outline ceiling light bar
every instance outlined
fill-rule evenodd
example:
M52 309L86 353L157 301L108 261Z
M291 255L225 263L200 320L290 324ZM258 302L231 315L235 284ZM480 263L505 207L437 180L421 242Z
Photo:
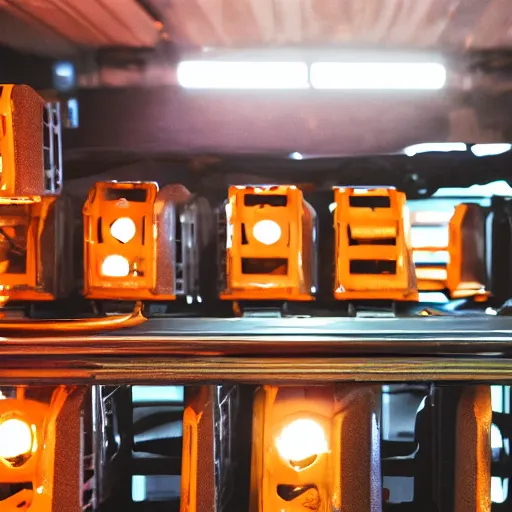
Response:
M479 157L500 155L509 151L512 149L512 144L506 143L496 143L494 144L476 144L471 147L471 150L475 156Z
M449 142L447 143L423 143L410 146L406 147L403 151L403 153L410 157L414 156L417 154L433 152L463 152L467 151L467 145L464 143L453 143Z
M196 89L309 89L308 72L308 65L303 62L234 62L208 61L183 61L178 65L177 74L178 84L185 88Z
M339 62L318 62L311 65L311 86L316 89L340 89L363 90L437 90L444 87L447 75L445 67L438 63L405 63Z

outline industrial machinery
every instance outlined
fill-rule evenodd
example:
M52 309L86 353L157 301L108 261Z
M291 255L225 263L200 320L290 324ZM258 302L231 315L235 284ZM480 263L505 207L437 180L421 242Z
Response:
M30 386L2 387L0 419L0 508L9 512L20 510L44 512L66 507L70 512L128 510L199 512L205 510L264 512L282 509L287 512L349 510L359 511L428 510L440 508L456 511L477 510L506 511L512 502L508 487L511 474L508 444L511 437L510 386L497 383L428 381L376 383L371 377L367 382L323 382L319 374L311 385L241 385L139 386L140 376L134 386Z
M0 325L1 332L46 331L64 331L117 328L121 324L132 325L144 320L137 310L130 314L104 318L67 320L59 318L54 323L43 320L28 320L32 316L34 304L42 303L43 318L49 316L44 306L49 304L50 317L55 314L51 306L55 301L67 299L77 286L75 268L76 256L73 251L75 233L71 200L62 192L62 154L60 104L46 103L30 86L4 85L0 87L0 155L2 171L0 177L0 305L6 306ZM67 305L60 302L55 307L60 311L68 311Z
M0 151L2 166L0 193L0 201L9 204L16 202L37 202L44 195L58 195L62 189L62 153L60 107L59 103L47 103L30 87L23 85L9 85L0 85Z
M486 240L486 221L488 212L477 203L462 203L456 206L453 214L447 223L444 219L439 223L436 216L429 215L422 211L412 213L412 223L418 231L417 241L414 247L414 256L419 290L424 291L442 291L451 299L474 297L479 300L486 300L489 295L489 291L487 282L488 268L486 262L486 254L491 255L491 249ZM435 246L426 245L421 236L421 229L428 229L435 226L446 227L439 230L439 235Z
M316 214L312 207L304 200L302 192L295 185L278 185L274 186L230 186L224 210L219 213L219 272L221 276L221 299L232 301L313 301L317 285L317 235Z
M7 512L52 510L54 500L64 496L66 491L65 480L80 477L80 413L82 405L83 391L72 387L61 386L55 387L29 387L19 386L5 391L7 396L3 395L0 404L0 478L2 493L0 509ZM71 509L79 503L80 495L69 497L68 505ZM70 450L69 456L64 456L66 450Z
M335 263L334 297L338 300L367 300L418 301L418 294L410 241L410 228L405 194L393 188L335 187L334 193Z
M160 189L155 182L98 182L91 190L84 206L84 294L86 298L108 300L131 300L174 301L179 295L195 299L200 296L200 270L201 250L206 245L208 234L209 207L205 199L193 197L186 188L180 185L169 185Z
M488 288L491 292L494 299L498 304L502 304L511 299L512 279L512 198L496 196L492 198L491 204L489 208L489 213L486 220L486 266L488 273Z
M73 227L69 221L70 213L69 199L61 195L62 189L61 125L59 104L46 103L31 87L14 85L2 85L0 89L0 157L1 164L0 189L0 278L1 302L14 301L47 301L65 297L72 289L73 256L71 252Z
M381 502L379 428L376 416L379 388L370 386L335 386L289 387L265 386L257 390L254 402L252 443L251 492L250 512L315 510L319 512L330 512L334 510L372 510L372 504Z

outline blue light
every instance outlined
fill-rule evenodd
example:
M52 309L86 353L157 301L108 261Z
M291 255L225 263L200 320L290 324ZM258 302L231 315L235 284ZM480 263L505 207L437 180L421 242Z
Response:
M60 61L55 64L53 69L54 75L54 88L59 91L66 91L74 88L76 84L75 69L73 63L66 61Z
M294 152L289 155L289 157L292 159L297 160L301 160L303 159L303 155L301 153L297 152Z
M68 128L79 128L79 106L77 98L71 98L67 101L68 119Z

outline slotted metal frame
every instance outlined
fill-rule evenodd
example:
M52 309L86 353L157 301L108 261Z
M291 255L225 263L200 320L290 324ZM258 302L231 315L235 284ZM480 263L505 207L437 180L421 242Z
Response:
M45 193L52 195L58 195L62 192L63 180L62 151L62 131L61 106L59 102L47 102L44 107L43 124L45 146L44 144L43 148L44 155Z

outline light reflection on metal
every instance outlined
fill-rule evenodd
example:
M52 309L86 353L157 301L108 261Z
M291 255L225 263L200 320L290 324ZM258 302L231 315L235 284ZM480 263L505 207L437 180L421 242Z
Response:
M128 355L150 357L173 355L221 356L225 355L252 356L317 356L366 354L379 355L400 355L509 354L512 341L512 317L500 315L492 318L484 314L477 316L422 318L376 318L369 321L365 318L265 318L221 319L193 318L151 319L139 326L107 333L87 334L69 333L64 337L44 337L35 333L0 333L0 355L35 357L56 355L64 353L71 358L79 356L98 358L110 355Z

